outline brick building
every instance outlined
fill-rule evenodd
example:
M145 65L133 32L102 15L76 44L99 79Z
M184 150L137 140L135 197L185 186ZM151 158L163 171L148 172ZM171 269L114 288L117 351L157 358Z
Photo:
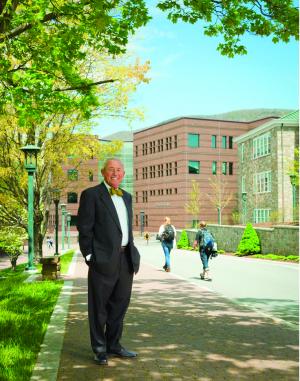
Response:
M218 210L212 203L211 198L215 197L210 183L218 179L220 188L226 185L226 192L232 194L232 199L222 213L222 223L231 223L231 212L238 208L237 199L237 148L232 139L275 118L269 117L249 122L242 122L204 118L180 117L142 130L134 133L133 162L134 189L133 198L134 202L135 230L141 230L141 215L144 215L144 221L145 229L149 231L157 231L165 215L170 216L174 225L181 228L190 227L199 219L204 219L208 222L215 224L218 220ZM199 186L201 194L200 206L200 216L194 216L186 212L185 207L189 200L193 179Z

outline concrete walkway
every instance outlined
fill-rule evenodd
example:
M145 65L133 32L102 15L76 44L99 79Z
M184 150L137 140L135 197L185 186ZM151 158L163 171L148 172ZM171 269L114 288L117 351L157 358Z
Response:
M177 278L172 274L142 263L140 272L135 278L132 300L125 322L122 344L129 349L137 351L139 355L137 359L129 360L110 358L108 367L100 367L93 362L93 355L90 348L87 314L87 266L79 255L74 276L68 316L57 376L57 380L90 381L172 380L231 381L239 380L260 381L298 381L298 335L287 327L258 315L254 312L239 306L209 291L195 286Z

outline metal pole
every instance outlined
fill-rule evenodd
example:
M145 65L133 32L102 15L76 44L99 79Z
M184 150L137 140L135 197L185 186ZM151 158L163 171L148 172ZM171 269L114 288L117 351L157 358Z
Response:
M67 213L67 241L68 249L70 249L70 227L71 217L70 213Z
M63 209L62 214L62 250L64 250L65 233L65 214Z
M296 185L294 184L292 184L292 195L293 205L292 203L293 207L293 222L297 221L296 220Z
M54 200L55 206L55 254L53 255L58 255L58 233L59 217L58 208L59 200Z
M35 270L34 261L34 208L34 191L33 193L34 187L34 170L28 170L28 264L26 268L26 270Z

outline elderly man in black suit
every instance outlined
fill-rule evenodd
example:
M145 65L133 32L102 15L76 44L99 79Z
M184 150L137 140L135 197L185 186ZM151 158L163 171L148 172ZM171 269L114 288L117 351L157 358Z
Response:
M101 365L108 365L108 355L113 355L125 358L135 358L137 354L122 347L120 341L122 334L124 317L130 301L133 278L133 274L138 272L140 259L140 255L133 242L132 225L132 196L124 190L118 188L125 174L123 164L119 159L111 158L106 161L101 172L105 181L96 186L84 190L81 195L78 216L79 246L89 268L88 275L88 308L91 344L95 357L95 361Z

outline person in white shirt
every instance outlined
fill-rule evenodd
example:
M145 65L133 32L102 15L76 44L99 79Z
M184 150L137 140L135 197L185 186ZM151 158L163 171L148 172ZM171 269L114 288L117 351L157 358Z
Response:
M163 268L166 272L170 272L170 254L172 249L173 249L176 237L176 231L175 227L171 224L171 218L166 216L164 220L164 223L160 226L158 234L161 240L161 244L164 252L165 258L165 263L163 267Z

